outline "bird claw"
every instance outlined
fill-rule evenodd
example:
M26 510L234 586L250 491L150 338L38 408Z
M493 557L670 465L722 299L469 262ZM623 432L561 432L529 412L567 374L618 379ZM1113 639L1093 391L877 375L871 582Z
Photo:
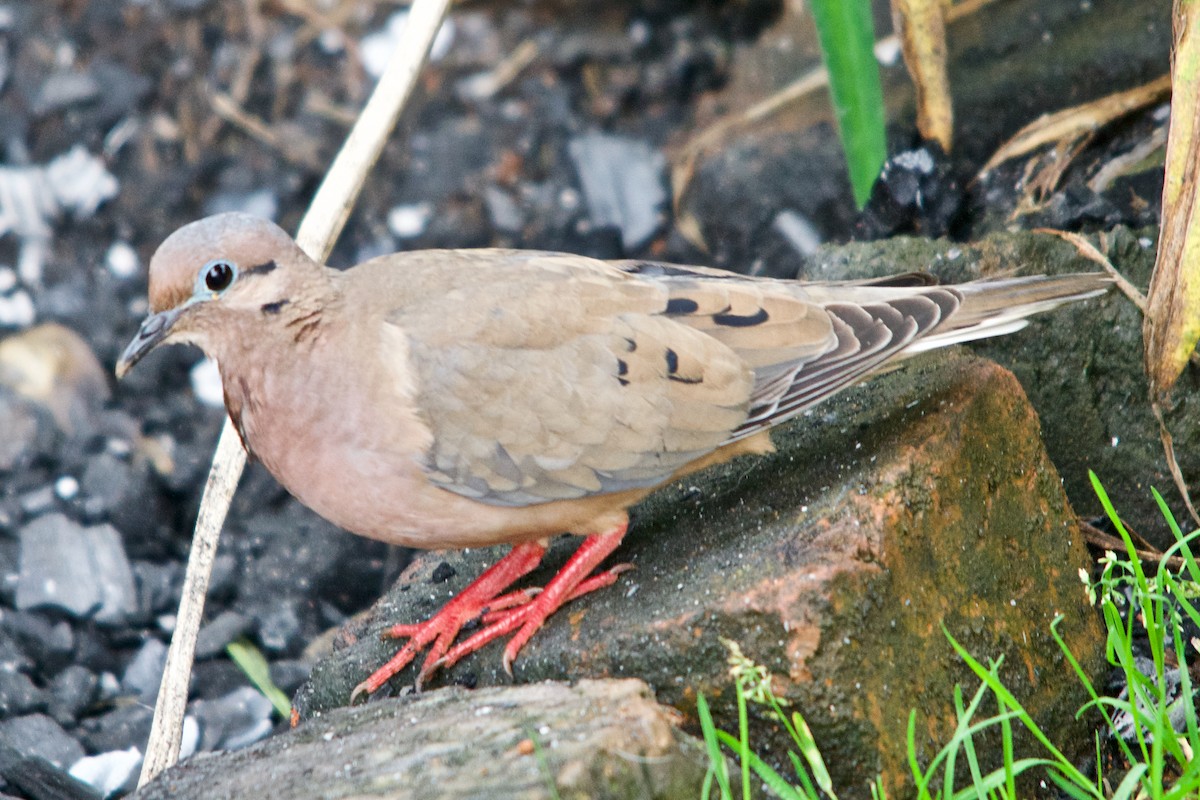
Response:
M420 649L428 645L429 651L413 686L418 691L437 670L448 667L499 637L516 631L505 647L501 663L508 676L513 676L512 665L520 651L548 617L567 602L615 582L619 574L632 567L628 564L621 564L593 575L588 575L619 543L625 531L623 526L606 533L589 536L544 589L523 589L501 594L504 589L536 566L545 549L532 543L518 546L423 624L396 624L383 632L383 638L408 638L408 642L385 664L354 689L351 696L352 701L377 690L409 664ZM481 620L483 627L458 644L453 643L465 625L474 620Z

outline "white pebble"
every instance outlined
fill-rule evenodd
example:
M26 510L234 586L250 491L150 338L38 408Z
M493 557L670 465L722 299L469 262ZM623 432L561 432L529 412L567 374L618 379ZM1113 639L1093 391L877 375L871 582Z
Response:
M115 277L124 279L132 277L137 274L140 266L140 261L136 252L129 243L122 241L116 241L109 249L106 255L106 265L110 273Z
M17 283L17 274L11 267L5 266L0 266L0 293L6 293L16 287Z
M340 30L332 29L325 29L318 35L317 42L322 51L328 55L339 55L345 50L345 37Z
M0 326L22 328L32 325L35 319L35 310L30 295L24 291L18 291L8 296L0 296Z
M103 797L108 797L125 787L130 780L134 771L142 762L142 754L135 746L125 750L107 752L92 756L85 756L70 767L69 774L78 780L96 789Z
M192 755L197 751L200 741L200 728L195 718L188 714L184 719L182 728L180 748L180 759L185 759Z
M432 206L428 203L417 203L415 204L396 206L389 211L387 222L389 230L396 236L400 238L412 238L418 236L424 232L432 216Z
M408 19L408 10L397 12L390 17L384 29L367 35L362 38L359 49L363 66L367 73L377 79L382 75L386 68L388 60L399 43ZM453 43L455 30L453 20L447 18L438 30L431 48L429 57L430 61L436 62L446 54Z
M206 358L197 363L192 369L189 377L193 391L201 403L214 407L223 407L224 403L223 387L219 370L216 362Z
M55 481L54 490L58 497L63 500L71 500L78 494L79 488L78 482L73 476L65 475Z
M884 66L893 66L898 63L902 52L901 44L896 37L887 37L877 42L874 47L874 54L877 61Z

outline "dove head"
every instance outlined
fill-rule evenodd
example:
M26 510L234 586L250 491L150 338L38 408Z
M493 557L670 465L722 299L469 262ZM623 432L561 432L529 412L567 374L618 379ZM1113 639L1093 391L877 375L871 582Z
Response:
M325 269L311 260L282 229L268 220L241 213L223 213L188 224L165 239L152 258L149 269L149 303L151 312L117 363L116 374L121 378L135 363L161 343L195 343L210 356L220 360L222 347L242 333L245 324L255 324L266 310L288 304L297 293L302 293L304 283Z

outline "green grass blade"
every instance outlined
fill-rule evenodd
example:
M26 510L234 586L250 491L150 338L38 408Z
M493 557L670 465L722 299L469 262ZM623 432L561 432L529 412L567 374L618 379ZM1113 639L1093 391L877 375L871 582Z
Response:
M1081 787L1074 782L1053 769L1048 769L1046 775L1061 791L1076 800L1093 800L1102 799L1106 797L1103 791L1095 789L1095 787Z
M874 55L874 31L869 0L811 0L810 6L815 20L824 60L829 73L831 93L854 196L859 209L865 204L886 157L884 106L878 64Z
M1055 763L1055 767L1078 785L1090 787L1090 781L1078 771L1068 758L1053 744L1042 730L1027 713L1022 705L999 679L997 672L999 663L991 670L984 668L980 662L971 656L943 626L943 632L953 648L980 680L984 682L1001 703L1011 708L1016 717L1047 751Z
M837 800L829 773L809 727L804 719L797 711L792 714L792 730L795 732L793 738L807 764L818 787L833 799Z
M737 701L739 732L739 739L735 749L738 754L741 769L742 787L742 800L750 800L750 759L751 753L749 739L748 714L743 682L739 679L737 683Z
M757 775L770 790L784 800L807 800L806 796L793 787L781 775L752 752L747 752L747 758L746 767ZM715 734L721 742L736 752L740 749L740 740L725 732L718 729ZM808 796L815 800L816 794Z
M712 720L711 713L704 695L700 693L697 699L697 710L703 736L713 772L723 799L732 797L726 761L721 751L717 736L718 732Z
M797 776L801 783L800 790L803 797L819 797L820 795L798 755L790 749L787 754Z
M1118 786L1112 795L1111 800L1127 800L1137 795L1141 781L1147 769L1147 765L1143 763L1136 763L1130 770Z
M270 701L275 711L284 719L290 719L292 711L290 700L285 693L274 684L270 676L268 663L262 652L244 637L227 644L226 651L231 659L247 677L256 688Z

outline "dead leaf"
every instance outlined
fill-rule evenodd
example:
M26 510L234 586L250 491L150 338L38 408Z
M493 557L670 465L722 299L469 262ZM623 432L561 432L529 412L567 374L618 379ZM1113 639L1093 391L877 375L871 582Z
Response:
M1171 80L1168 74L1144 85L1040 117L1020 130L997 150L980 171L981 176L1007 160L1023 155L1045 145L1064 141L1069 142L1095 131L1117 118L1161 100L1171 93Z

